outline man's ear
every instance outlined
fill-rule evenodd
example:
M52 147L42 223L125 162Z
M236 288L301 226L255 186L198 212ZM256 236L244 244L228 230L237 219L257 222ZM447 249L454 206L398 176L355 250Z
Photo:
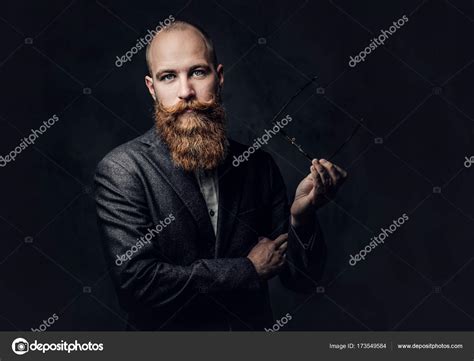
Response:
M224 66L221 64L220 63L217 67L216 71L217 73L219 87L222 88L224 83Z
M147 87L150 94L155 101L156 101L156 96L155 91L153 85L153 80L149 75L145 76L145 83Z

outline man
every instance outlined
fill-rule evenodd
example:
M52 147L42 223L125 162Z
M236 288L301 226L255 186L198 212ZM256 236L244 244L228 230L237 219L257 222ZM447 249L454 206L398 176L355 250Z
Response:
M293 204L289 210L284 182L276 164L268 153L259 150L236 168L231 161L248 148L227 138L225 132L225 116L220 95L224 80L223 64L218 64L211 39L201 30L188 23L177 21L157 34L147 49L149 76L145 77L146 86L155 102L155 126L143 135L113 150L98 165L95 180L98 221L106 256L121 305L129 314L128 330L262 330L273 325L267 281L277 274L286 287L299 291L315 291L314 281L321 276L324 264L326 248L316 215L316 210L326 203L347 176L345 171L325 160L313 160L308 176L297 187Z

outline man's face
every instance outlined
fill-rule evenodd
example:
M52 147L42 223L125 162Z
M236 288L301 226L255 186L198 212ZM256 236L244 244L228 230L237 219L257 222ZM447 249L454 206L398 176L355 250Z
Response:
M161 33L156 37L151 45L149 56L149 61L153 78L147 76L145 80L150 93L155 101L155 117L156 127L162 139L168 146L173 161L175 165L189 171L204 169L210 170L216 168L225 158L228 146L225 129L225 112L220 102L219 90L223 83L223 68L220 64L216 70L213 66L203 38L196 30L190 28L183 30L176 30L166 33Z
M196 100L200 102L207 102L218 95L218 89L223 83L223 68L221 64L215 70L210 58L203 38L195 29L186 29L160 33L151 44L149 61L153 78L146 76L146 84L153 98L161 103L163 107L171 107L182 101Z

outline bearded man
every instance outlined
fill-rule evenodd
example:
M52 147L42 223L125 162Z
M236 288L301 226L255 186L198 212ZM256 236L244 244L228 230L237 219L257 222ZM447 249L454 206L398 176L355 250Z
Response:
M223 65L218 63L212 41L204 31L186 22L176 21L157 34L147 48L148 74L144 80L155 104L155 125L143 135L111 151L96 167L95 190L99 228L107 260L120 304L128 313L128 330L263 330L274 323L269 299L268 280L278 275L283 285L298 292L314 292L325 263L326 247L316 215L318 209L328 201L347 176L345 171L323 159L314 159L307 175L296 189L294 201L290 209L283 179L275 162L268 153L258 150L237 167L231 161L249 148L227 138L225 128L225 112L220 98L224 80Z

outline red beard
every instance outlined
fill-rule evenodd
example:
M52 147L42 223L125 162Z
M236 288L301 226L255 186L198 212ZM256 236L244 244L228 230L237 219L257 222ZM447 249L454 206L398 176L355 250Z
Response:
M200 169L211 170L217 167L225 158L227 154L228 144L225 128L225 110L221 104L212 99L210 102L201 102L194 100L187 102L181 101L172 107L164 108L159 102L155 102L155 121L157 130L163 140L169 148L172 160L175 165L187 171L192 171Z

